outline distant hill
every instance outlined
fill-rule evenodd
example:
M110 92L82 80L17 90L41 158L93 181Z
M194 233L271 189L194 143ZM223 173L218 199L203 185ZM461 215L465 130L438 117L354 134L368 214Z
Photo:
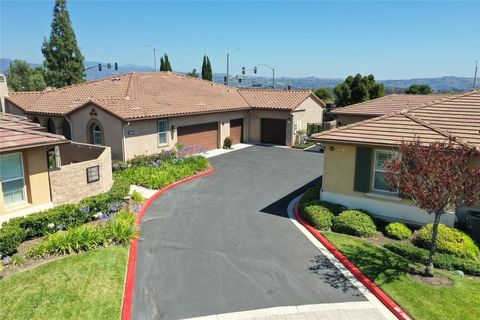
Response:
M448 76L433 78L423 78L392 80L379 80L382 84L383 82L389 93L394 92L399 92L413 84L429 84L435 92L448 92L453 91L458 92L468 90L472 88L473 78ZM320 87L327 87L332 88L337 84L344 80L340 78L319 78L313 77L302 77L298 78L290 77L280 77L275 79L275 88L288 88L289 85L292 89L316 89ZM101 72L96 68L89 69L86 73L88 80L92 80L106 77L121 73L136 71L142 72L149 71L153 71L152 67L130 64L120 65L118 71L111 69L104 68ZM272 77L244 77L240 83L238 79L230 79L230 85L241 87L270 87L272 84ZM4 73L12 60L10 59L0 58L0 72ZM223 83L225 74L217 73L212 75L214 82ZM99 61L85 61L86 67L97 66ZM41 64L29 63L33 67L41 66Z

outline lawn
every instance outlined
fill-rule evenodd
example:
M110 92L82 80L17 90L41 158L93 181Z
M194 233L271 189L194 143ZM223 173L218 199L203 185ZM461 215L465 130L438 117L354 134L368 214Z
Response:
M444 271L438 271L436 275L455 282L452 286L431 285L420 282L408 273L409 268L407 260L387 250L361 239L346 235L330 232L322 232L331 242L371 279L408 312L414 319L455 319L468 320L480 319L480 278L463 277Z
M307 143L302 143L294 145L294 148L299 149L305 149L314 145L316 144L311 142L305 142Z
M128 247L118 246L111 246L50 262L27 271L15 274L0 281L0 319L85 319L120 319L121 307L128 252Z

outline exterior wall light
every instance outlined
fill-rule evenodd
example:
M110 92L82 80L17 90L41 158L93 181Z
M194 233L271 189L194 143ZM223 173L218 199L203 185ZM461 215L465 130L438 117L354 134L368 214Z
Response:
M335 147L334 149L334 146L330 146L329 149L330 151L334 151Z

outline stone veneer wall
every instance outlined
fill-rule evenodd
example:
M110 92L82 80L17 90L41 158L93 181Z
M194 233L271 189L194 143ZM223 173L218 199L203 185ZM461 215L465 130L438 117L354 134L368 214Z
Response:
M72 143L60 150L60 156L73 160L72 154L82 154L80 162L63 165L58 169L49 171L52 198L52 202L56 205L71 203L69 204L77 203L84 198L102 193L110 190L113 182L112 178L111 163L111 151L110 147L96 146L86 144ZM95 182L87 183L87 179L86 168L99 165L100 180ZM91 154L93 159L89 160L84 159L86 154ZM92 152L92 149L100 149L100 152ZM98 157L93 156L99 153Z

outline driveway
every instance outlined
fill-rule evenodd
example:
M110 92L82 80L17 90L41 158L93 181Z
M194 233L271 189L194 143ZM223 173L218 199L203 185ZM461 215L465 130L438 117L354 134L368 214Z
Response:
M142 221L138 251L132 319L178 319L282 306L295 306L311 304L366 301L365 297L335 268L288 218L286 209L290 201L304 190L305 186L321 175L323 164L323 153L297 151L274 147L254 146L209 159L216 170L212 175L188 182L166 192L149 207Z

